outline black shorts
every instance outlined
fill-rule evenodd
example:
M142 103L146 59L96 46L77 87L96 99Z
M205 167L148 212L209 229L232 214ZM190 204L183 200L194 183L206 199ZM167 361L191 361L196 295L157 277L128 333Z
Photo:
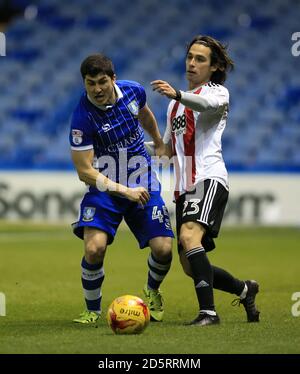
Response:
M215 248L214 240L218 235L223 217L225 208L228 200L228 191L222 184L215 180L211 179L207 179L198 183L194 191L183 194L176 200L176 223L177 237L179 238L180 229L182 224L188 222L196 222L202 225L207 230L202 240L202 244L204 247L206 252L210 251ZM178 243L178 251L182 251L182 246Z

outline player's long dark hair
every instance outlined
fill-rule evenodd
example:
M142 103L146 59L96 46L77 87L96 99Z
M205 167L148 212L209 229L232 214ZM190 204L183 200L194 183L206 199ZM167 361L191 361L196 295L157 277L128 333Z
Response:
M114 67L112 61L106 56L102 54L95 54L89 56L82 62L80 70L81 72L82 78L84 79L86 75L91 75L89 76L94 77L100 73L106 75L107 75L112 78L114 75Z
M222 84L224 83L227 77L227 72L234 68L234 62L229 56L227 52L227 46L223 45L217 40L209 36L198 35L187 45L187 55L193 44L201 44L210 48L211 50L211 66L217 66L217 70L212 73L211 80L213 83Z

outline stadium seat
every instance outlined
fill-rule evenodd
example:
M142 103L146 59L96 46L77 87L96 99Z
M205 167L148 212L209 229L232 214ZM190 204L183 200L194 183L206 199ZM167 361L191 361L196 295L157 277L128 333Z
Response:
M14 19L5 32L9 41L7 58L0 58L0 85L1 89L0 112L0 129L7 131L7 143L0 141L0 153L6 156L6 165L14 165L19 156L8 151L12 142L23 137L34 128L36 139L35 144L19 140L20 153L24 150L24 158L32 168L50 165L62 168L71 168L67 142L58 142L59 136L67 136L71 113L82 90L82 83L79 70L81 61L90 53L105 52L114 62L118 78L136 80L145 86L148 102L157 117L161 132L164 132L168 100L152 92L149 82L157 78L165 79L176 87L186 88L184 69L185 44L196 34L210 34L229 44L229 51L235 62L236 67L226 83L230 91L230 109L227 127L223 139L224 156L229 167L237 164L241 166L282 165L291 163L300 167L299 152L300 93L299 60L291 54L291 34L296 31L299 24L300 5L291 0L284 1L278 0L269 1L262 7L259 0L238 1L206 0L195 2L191 0L151 0L125 2L121 0L95 2L94 0L75 0L70 3L57 0L41 0L37 3L38 15L30 20L20 17ZM285 137L291 140L290 158L287 154L285 146L280 146L279 141ZM53 152L45 141L45 137L52 136L57 145L57 152ZM187 22L182 22L182 9L184 9ZM274 151L277 146L280 152ZM11 156L9 163L7 155Z

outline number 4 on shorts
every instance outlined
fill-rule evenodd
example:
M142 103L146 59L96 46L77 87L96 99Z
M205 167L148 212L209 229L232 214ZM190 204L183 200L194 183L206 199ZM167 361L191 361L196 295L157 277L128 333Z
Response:
M153 208L152 215L152 220L158 219L160 223L162 223L164 219L164 217L161 211L162 210L158 210L158 206L154 206Z

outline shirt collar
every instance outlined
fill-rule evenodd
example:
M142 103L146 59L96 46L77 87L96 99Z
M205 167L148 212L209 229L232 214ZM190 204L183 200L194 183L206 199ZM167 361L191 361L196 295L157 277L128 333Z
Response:
M114 84L114 87L117 94L117 100L121 99L122 97L123 99L123 94L121 90L117 84Z
M94 103L92 101L88 94L87 95L88 100L93 104L93 105L102 110L105 111L113 107L114 106L110 104L108 105L97 105ZM123 94L121 90L118 86L118 85L114 83L114 88L116 92L117 98L116 96L116 101L117 101L122 98L123 98Z
M196 91L200 89L198 88L200 88L210 83L211 83L211 81L207 81L209 82L206 82L199 86L191 90L187 91L188 92L194 93Z

